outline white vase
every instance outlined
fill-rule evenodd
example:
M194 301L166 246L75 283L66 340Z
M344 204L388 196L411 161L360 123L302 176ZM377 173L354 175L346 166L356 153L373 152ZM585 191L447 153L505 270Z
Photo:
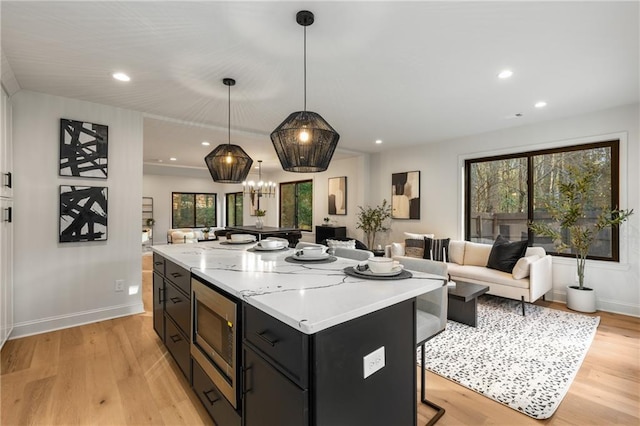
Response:
M576 286L567 286L567 306L569 309L581 312L590 313L596 312L596 294L595 290L585 287L581 290Z
M257 217L256 220L256 225L255 225L257 229L259 229L263 228L263 218L261 217Z

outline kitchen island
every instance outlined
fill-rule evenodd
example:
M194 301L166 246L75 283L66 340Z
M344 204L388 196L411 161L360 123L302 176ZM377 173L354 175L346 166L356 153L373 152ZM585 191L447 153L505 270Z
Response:
M414 271L412 279L379 281L345 275L343 269L359 263L351 259L332 258L330 262L293 263L289 258L294 250L257 251L254 244L241 245L215 241L197 244L154 246L154 257L159 256L191 273L194 279L237 299L242 307L241 340L238 356L241 377L235 409L245 425L262 424L357 425L416 424L415 297L443 286L443 278ZM202 370L202 360L193 359L193 384L196 389L196 373ZM199 395L204 404L221 399L207 396L206 400Z

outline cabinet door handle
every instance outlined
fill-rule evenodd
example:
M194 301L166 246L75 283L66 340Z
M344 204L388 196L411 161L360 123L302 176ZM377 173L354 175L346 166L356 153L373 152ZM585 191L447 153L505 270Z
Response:
M163 288L159 288L158 291L158 303L162 303L164 300L164 295L165 289Z
M220 397L214 389L212 388L211 390L205 391L202 392L205 397L210 404L212 405L216 402L220 400ZM209 396L209 394L213 394L218 396L212 400Z
M6 213L6 219L5 217L4 221L10 223L12 222L12 207L9 207L5 209Z
M182 274L175 272L174 272L170 274L173 278L177 278L182 276Z
M256 332L256 335L259 337L268 344L273 347L274 347L277 342L278 344L278 340L276 339L271 340L264 335L268 332L265 331L261 333Z
M253 368L251 366L243 368L243 373L241 377L242 378L241 391L244 396L253 390L251 388L247 386L248 381L247 378L247 373Z
M158 261L153 263L155 264L153 265L159 266L163 264L163 263L162 261Z
M169 299L175 304L179 303L183 300L181 298L177 297L173 297Z
M12 188L12 173L10 172L6 173L3 174L6 176L6 182L4 185L5 187Z
M176 335L174 335L170 336L170 339L174 342L172 343L176 343L184 339L178 334Z

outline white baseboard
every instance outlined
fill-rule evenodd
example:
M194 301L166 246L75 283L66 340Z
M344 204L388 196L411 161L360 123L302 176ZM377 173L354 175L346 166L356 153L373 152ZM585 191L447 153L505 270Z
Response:
M57 316L45 318L19 323L15 323L13 330L9 336L9 340L77 326L116 318L130 315L139 314L144 312L143 304L141 302L129 305L121 305Z
M599 298L596 294L596 307L598 311L602 311L637 317L640 317L640 305L625 303L608 299ZM563 303L566 303L566 291L561 291L553 289L551 293L551 297L547 296L546 300Z

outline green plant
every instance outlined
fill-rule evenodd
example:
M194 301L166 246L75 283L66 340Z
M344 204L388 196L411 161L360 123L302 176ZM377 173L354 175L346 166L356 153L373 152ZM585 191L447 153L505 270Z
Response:
M364 231L367 241L367 246L370 248L374 247L376 232L384 232L388 230L387 221L391 216L391 207L387 202L385 198L382 204L375 207L366 206L366 208L358 206L359 210L357 217L358 221L356 227Z
M255 211L255 215L259 217L264 217L266 214L266 210L256 209Z
M323 219L326 225L327 224L330 222L330 218L328 217L326 217Z
M202 230L204 233L208 233L210 232L210 228L207 226L202 229Z
M147 226L153 226L155 222L156 221L152 218L147 218L146 221Z
M544 203L553 223L530 222L528 226L535 234L550 237L559 252L570 249L575 253L577 262L577 272L580 290L584 289L584 274L587 255L599 232L606 228L619 225L628 219L633 213L633 209L629 210L612 209L607 206L594 206L598 182L601 178L599 168L593 163L586 163L579 166L567 166L566 178L558 184L558 195ZM587 220L587 210L600 210L595 222ZM568 230L568 238L562 238Z

